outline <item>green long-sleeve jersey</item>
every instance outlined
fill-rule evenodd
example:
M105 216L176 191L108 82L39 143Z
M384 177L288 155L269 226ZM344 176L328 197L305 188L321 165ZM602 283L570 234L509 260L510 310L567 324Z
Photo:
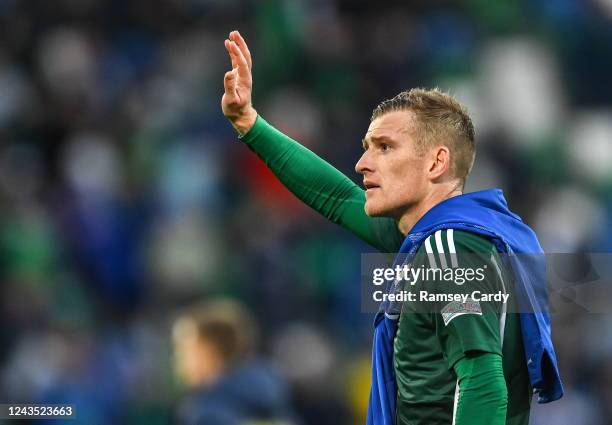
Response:
M411 262L410 268L426 271L433 277L422 277L401 288L414 294L414 300L403 303L394 345L394 367L398 387L397 406L398 423L416 425L469 424L485 423L495 425L528 423L531 394L524 355L518 314L507 313L515 310L511 287L511 278L493 244L487 238L467 232L448 229L438 231L426 239ZM442 279L441 274L452 271L451 279ZM472 279L466 279L467 270L471 272Z
M440 312L415 313L403 309L394 346L394 363L398 388L397 418L399 424L420 424L493 425L498 424L527 425L531 395L517 313L504 315L504 329L500 331L501 309L491 310L487 315L463 314L444 325L444 306L440 306ZM364 191L339 171L306 148L268 124L263 118L258 117L254 127L240 139L262 159L285 186L305 203L335 223L350 231L364 241L382 252L397 252L404 238L393 219L368 217L364 212L365 198ZM459 246L464 252L493 252L492 244L486 239L464 232L459 235L455 249ZM470 347L469 332L480 328L478 343ZM411 309L415 304L405 303L404 309ZM498 282L487 282L494 286L502 283L501 276ZM420 254L426 254L425 243ZM431 363L422 363L425 357Z

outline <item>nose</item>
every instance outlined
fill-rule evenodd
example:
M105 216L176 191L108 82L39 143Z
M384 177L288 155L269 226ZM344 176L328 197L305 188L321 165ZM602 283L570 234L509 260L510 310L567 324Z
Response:
M355 167L356 172L363 175L367 172L369 172L373 171L371 161L368 154L368 151L365 151L360 158L356 164Z

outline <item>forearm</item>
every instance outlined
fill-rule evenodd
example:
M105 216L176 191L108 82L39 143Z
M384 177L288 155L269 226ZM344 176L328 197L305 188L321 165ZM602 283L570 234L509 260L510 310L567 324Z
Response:
M364 191L338 170L299 143L272 127L259 116L255 124L248 133L241 137L242 141L261 158L282 183L301 200L333 222L342 226L369 244L382 251L395 251L399 238L394 238L397 229L391 219L376 219L368 217L364 212L365 196Z
M481 353L476 355L464 357L455 364L454 369L458 377L459 393L456 409L455 425L504 425L506 420L507 403L508 399L507 390L503 372L501 355L490 353Z

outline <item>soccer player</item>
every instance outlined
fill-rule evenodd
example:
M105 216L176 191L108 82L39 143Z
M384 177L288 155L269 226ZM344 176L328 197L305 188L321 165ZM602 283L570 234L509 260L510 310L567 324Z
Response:
M488 271L484 280L450 286L440 281L421 283L418 289L432 288L432 295L471 294L469 301L384 303L376 317L373 348L373 376L367 422L375 425L408 424L527 425L532 392L537 392L541 403L561 398L562 390L552 343L541 270L535 266L510 263L501 257L505 253L542 253L534 234L507 206L500 190L492 190L463 195L463 187L472 167L475 155L473 124L464 107L452 97L437 90L412 89L376 106L363 142L364 152L356 165L356 171L364 176L365 192L340 172L295 141L270 126L251 105L252 61L248 46L236 30L225 41L233 69L225 74L222 109L244 143L262 158L279 179L305 203L381 251L407 254L412 268L484 268ZM510 297L504 301L482 301L473 297L474 291L480 294L502 294Z

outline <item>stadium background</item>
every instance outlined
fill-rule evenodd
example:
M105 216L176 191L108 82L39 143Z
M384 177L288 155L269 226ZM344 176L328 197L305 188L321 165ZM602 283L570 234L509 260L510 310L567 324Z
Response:
M371 249L302 206L280 187L249 150L240 145L220 109L223 73L230 68L223 41L231 29L241 29L254 55L255 107L268 121L314 150L359 182L353 169L372 108L381 100L412 86L438 86L452 92L470 107L477 129L478 157L468 188L503 187L511 207L535 228L547 252L612 251L612 2L608 0L497 0L374 2L367 1L97 0L22 1L4 0L0 2L0 313L0 400L28 402L71 401L77 404L82 424L170 424L183 391L171 371L170 327L178 308L220 295L242 301L255 314L262 330L262 352L287 378L296 415L305 424L356 424L363 417L368 389L371 316L359 313L359 255ZM600 314L554 314L554 332L567 392L564 400L534 411L533 425L608 424L612 418L612 317Z

